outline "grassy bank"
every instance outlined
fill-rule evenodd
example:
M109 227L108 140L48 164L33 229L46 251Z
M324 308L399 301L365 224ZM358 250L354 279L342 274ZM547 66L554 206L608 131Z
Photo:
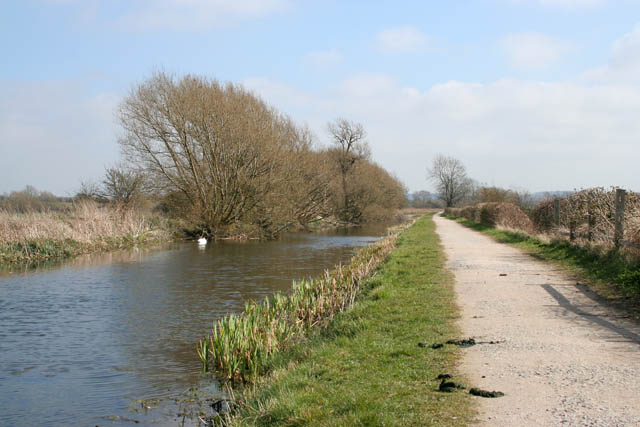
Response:
M627 259L616 250L605 250L595 247L580 247L563 240L547 242L523 232L500 229L484 225L461 218L456 218L455 221L491 237L500 243L506 243L519 248L540 259L554 262L572 271L578 276L589 282L592 289L602 296L610 300L619 302L634 312L636 316L640 315L640 264L636 261Z
M83 202L75 205L66 213L48 212L12 213L0 210L0 266L7 267L14 265L28 265L54 259L63 259L83 254L131 247L169 239L171 234L165 224L161 224L157 219L150 219L139 212L100 206L92 202Z
M240 401L245 403L230 423L236 425L462 425L470 421L472 414L471 401L466 393L443 393L437 391L439 382L436 378L441 373L453 373L461 351L451 346L436 350L422 347L417 343L435 343L458 337L455 321L458 312L454 304L453 277L444 268L444 255L429 215L401 234L396 243L397 247L379 267L374 275L362 284L362 290L352 309L335 316L328 326L273 359L269 374L241 392Z
M347 266L340 266L320 279L311 279L294 282L292 290L287 293L277 293L261 302L250 301L246 303L244 312L240 314L231 314L217 321L214 325L211 335L200 341L197 350L203 364L203 371L214 371L223 380L238 383L252 382L267 370L275 355L291 347L317 330L327 326L336 315L350 308L360 292L363 283L394 248L398 233L410 224L405 224L393 228L387 237L369 246L360 249Z

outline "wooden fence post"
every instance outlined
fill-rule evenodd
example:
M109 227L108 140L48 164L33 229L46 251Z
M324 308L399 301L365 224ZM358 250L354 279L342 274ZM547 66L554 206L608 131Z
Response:
M615 226L614 243L616 248L618 248L622 245L624 230L624 217L625 201L626 191L622 189L616 189L616 203L615 222Z
M570 235L569 238L572 243L575 239L576 220L571 220L569 224L569 231Z
M556 198L554 201L554 219L556 227L559 227L560 223L560 199Z

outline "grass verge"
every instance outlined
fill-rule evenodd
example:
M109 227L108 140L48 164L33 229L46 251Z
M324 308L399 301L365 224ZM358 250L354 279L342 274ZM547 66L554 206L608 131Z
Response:
M465 392L445 393L437 391L439 382L436 378L440 373L453 373L461 354L456 346L447 346L437 350L419 347L418 342L435 343L458 337L459 331L455 324L458 313L454 302L453 277L444 267L445 258L431 216L426 216L402 233L397 241L397 247L379 267L374 275L363 284L363 290L353 308L336 316L328 327L275 358L270 374L244 390L239 400L244 403L229 424L236 425L464 425L471 421L473 414L472 401Z
M496 241L514 246L539 259L552 262L571 271L578 277L587 282L593 291L610 301L618 304L632 313L634 317L640 319L640 265L636 262L625 260L623 256L615 250L603 251L595 247L580 247L569 242L561 240L546 242L523 232L506 230L484 225L462 218L448 218L491 237Z

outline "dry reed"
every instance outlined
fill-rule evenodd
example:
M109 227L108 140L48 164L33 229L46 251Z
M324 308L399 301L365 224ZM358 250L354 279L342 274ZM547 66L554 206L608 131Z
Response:
M137 211L99 205L91 201L83 201L76 204L69 213L47 212L12 213L0 210L0 262L32 261L60 256L66 256L98 250L107 249L130 245L134 243L168 238L168 234L157 227L153 227L151 221Z

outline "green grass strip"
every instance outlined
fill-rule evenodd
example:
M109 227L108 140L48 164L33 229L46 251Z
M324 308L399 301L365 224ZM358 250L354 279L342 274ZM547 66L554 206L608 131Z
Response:
M501 243L505 243L518 248L539 259L553 262L560 266L569 270L584 280L589 281L592 289L603 297L620 302L636 316L640 315L640 264L636 261L629 261L616 250L603 251L595 247L581 247L564 240L554 240L550 242L545 242L534 236L529 235L523 232L498 229L461 218L454 218L457 222L486 235Z
M441 373L455 374L455 367L462 353L456 346L447 346L436 350L418 346L418 343L439 343L460 336L455 323L458 313L454 300L453 277L444 267L445 259L431 215L421 219L398 238L397 247L379 267L375 275L366 282L363 293L352 309L337 316L326 329L278 357L270 374L244 395L245 403L232 421L232 425L340 425L359 426L394 425L400 426L421 425L464 425L470 422L473 415L472 401L464 391L445 393L437 391L439 382L436 378Z

